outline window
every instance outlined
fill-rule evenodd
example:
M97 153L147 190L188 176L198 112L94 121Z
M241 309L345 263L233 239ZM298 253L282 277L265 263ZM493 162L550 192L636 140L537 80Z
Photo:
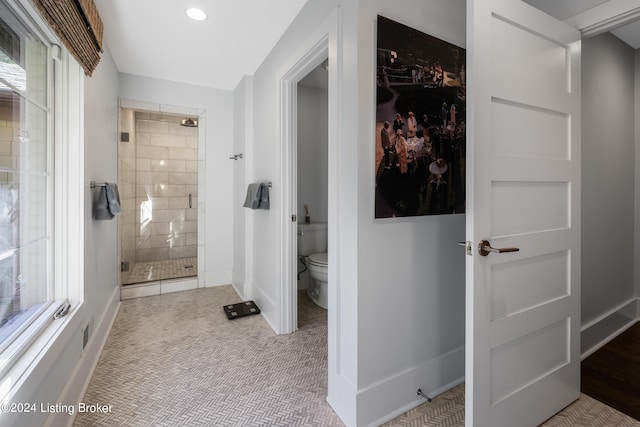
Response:
M53 304L55 297L52 279L53 180L52 173L53 158L52 141L53 61L50 47L42 41L9 10L3 3L0 7L0 354L0 374L4 373L27 346L38 331L52 321Z

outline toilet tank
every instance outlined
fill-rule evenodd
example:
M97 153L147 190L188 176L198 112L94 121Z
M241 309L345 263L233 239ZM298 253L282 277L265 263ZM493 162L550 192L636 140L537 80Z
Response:
M307 256L314 253L322 253L327 252L327 239L328 227L327 223L319 223L302 224L298 224L298 254L302 256Z

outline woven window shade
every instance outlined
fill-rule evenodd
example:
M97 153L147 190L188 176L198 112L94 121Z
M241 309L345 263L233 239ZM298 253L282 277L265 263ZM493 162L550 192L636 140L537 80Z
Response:
M32 0L40 13L83 68L90 77L100 61L100 53L102 53L103 24L93 0Z

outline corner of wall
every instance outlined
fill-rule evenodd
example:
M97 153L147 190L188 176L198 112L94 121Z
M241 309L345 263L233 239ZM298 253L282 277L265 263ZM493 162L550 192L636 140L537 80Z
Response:
M590 322L582 326L580 339L581 343L581 359L584 359L592 354L640 320L640 298L634 297L612 309Z
M362 390L358 394L358 425L375 427L382 424L408 411L425 402L424 398L417 396L417 390L421 389L426 395L432 398L464 382L464 374L465 354L464 347L460 347L442 355L433 358L419 365L388 378Z

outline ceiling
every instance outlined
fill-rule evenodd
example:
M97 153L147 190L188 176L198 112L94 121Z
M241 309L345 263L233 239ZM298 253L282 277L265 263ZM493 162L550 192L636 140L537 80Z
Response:
M526 2L554 17L567 23L583 31L583 35L596 35L605 31L609 31L635 49L640 47L640 9L640 1L634 0L523 0Z
M243 0L239 1L219 0L94 0L104 23L104 38L117 67L120 72L220 89L233 90L244 75L252 75L268 54L301 9L307 0ZM196 22L185 16L185 10L192 7L198 7L208 15L206 21Z
M612 33L635 49L640 48L640 21L635 21L610 31Z
M239 1L219 0L95 0L105 27L104 38L117 67L120 72L220 89L233 90L244 75L253 75L257 69L301 9L307 0L243 0ZM640 0L523 0L541 10L581 30L585 34L594 35L613 28L611 32L634 48L640 48ZM200 7L209 17L203 22L192 21L184 13L188 7Z
M528 0L524 0L524 1L553 16L560 20L564 20L580 13L609 1L610 0Z

